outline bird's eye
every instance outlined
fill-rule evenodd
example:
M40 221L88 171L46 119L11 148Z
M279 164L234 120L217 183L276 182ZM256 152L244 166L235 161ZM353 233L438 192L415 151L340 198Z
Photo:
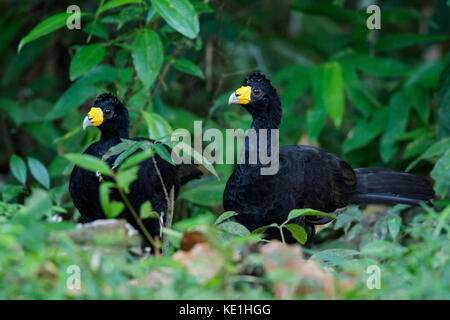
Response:
M106 110L105 108L105 113L108 114L111 112L111 109L107 108Z
M258 88L254 88L256 89L253 89L253 94L255 95L259 95L261 92L262 91Z

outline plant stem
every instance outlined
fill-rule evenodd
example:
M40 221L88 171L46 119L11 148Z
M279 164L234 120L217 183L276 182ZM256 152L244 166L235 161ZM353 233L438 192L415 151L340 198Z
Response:
M136 222L143 233L145 237L154 248L156 257L159 257L159 251L157 247L157 243L155 241L148 232L144 225L143 225L142 221L137 213L129 201L125 194L121 188L117 187L117 189L119 192L127 207L133 216Z

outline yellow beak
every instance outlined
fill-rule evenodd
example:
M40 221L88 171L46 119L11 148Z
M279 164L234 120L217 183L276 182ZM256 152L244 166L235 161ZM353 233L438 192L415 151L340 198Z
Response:
M84 119L83 124L83 130L90 126L100 126L103 122L103 112L101 108L96 108L92 107L88 114Z
M241 104L246 104L250 102L251 98L251 87L249 86L243 86L238 89L232 94L230 95L229 99L228 104L236 103Z

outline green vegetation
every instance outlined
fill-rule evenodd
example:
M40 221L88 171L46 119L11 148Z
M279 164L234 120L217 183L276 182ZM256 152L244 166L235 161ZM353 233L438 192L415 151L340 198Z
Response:
M450 104L449 1L413 2L402 8L396 0L383 1L381 6L381 30L367 30L364 2L311 0L285 1L104 0L77 2L81 10L81 30L66 29L68 0L48 5L18 1L14 4L0 3L0 89L0 147L0 299L133 299L270 299L274 298L411 299L450 299ZM256 70L266 73L278 90L284 109L279 144L313 144L338 155L355 167L387 167L411 172L433 180L436 193L435 207L379 206L349 207L330 225L319 232L311 248L301 248L274 243L267 244L230 219L233 213L223 213L221 194L234 165L204 163L210 174L185 186L174 206L174 228L162 231L169 245L158 257L141 251L138 237L128 234L122 222L81 231L76 225L80 218L68 194L68 179L74 163L80 163L80 153L100 135L93 127L83 132L81 124L95 96L105 91L115 93L129 108L133 136L145 136L167 143L173 129L184 128L193 132L195 119L203 121L203 128L249 128L251 116L235 105L227 106L227 98L249 72ZM136 163L131 157L114 176L115 183L125 194L136 173ZM121 211L123 203L107 201L109 184L102 184L102 205L111 219ZM80 266L82 290L71 290L66 286L72 265ZM380 266L381 289L368 290L368 266ZM89 167L107 175L113 175L105 163L92 158ZM300 243L305 241L303 232L288 224L276 227L289 229ZM141 217L155 216L149 202L140 211ZM165 149L153 146L162 157ZM151 156L144 153L134 160ZM308 213L300 210L291 215Z

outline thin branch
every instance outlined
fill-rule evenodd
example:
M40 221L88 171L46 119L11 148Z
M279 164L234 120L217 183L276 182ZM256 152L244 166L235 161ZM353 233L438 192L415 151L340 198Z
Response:
M127 207L133 216L136 222L143 233L145 237L154 248L155 252L155 257L159 257L159 250L157 246L157 242L152 238L143 224L142 221L132 205L121 188L117 187L117 189L119 192Z
M167 229L171 229L173 217L174 207L174 192L175 194L174 186L172 186L170 193L170 205L167 210L165 225L166 230ZM164 235L163 237L162 252L163 254L167 253L169 247L169 243L167 235Z

